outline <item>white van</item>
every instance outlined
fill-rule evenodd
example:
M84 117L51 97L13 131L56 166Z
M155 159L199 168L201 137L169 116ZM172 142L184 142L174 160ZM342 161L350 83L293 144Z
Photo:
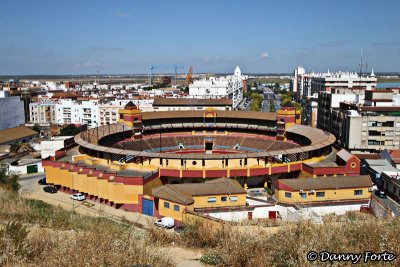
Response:
M160 219L159 219L153 223L157 226L162 227L169 229L173 228L174 226L174 219L169 217L164 217Z

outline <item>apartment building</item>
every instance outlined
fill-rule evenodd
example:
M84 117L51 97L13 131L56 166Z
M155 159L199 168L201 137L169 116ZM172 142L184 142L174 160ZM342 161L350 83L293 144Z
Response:
M78 124L80 125L87 124L89 128L95 127L100 124L99 117L99 101L101 100L96 99L84 100L86 101L79 100L75 101L70 99L60 99L56 105L56 124Z
M327 129L331 127L325 126L330 117L330 113L329 109L339 107L338 103L342 100L352 101L357 100L357 97L364 95L364 91L369 90L375 90L377 83L377 79L373 71L368 75L351 72L342 72L340 71L332 73L328 70L328 73L306 73L303 67L297 67L295 70L295 76L291 83L291 89L293 92L297 92L297 100L302 106L304 112L304 116L303 124L319 127L323 129ZM329 96L331 92L335 96ZM318 107L322 103L324 107ZM320 113L322 109L326 113ZM322 122L318 123L321 118Z
M233 101L230 99L204 99L182 98L156 98L153 103L153 111L164 111L187 110L205 110L211 108L217 110L232 110Z
M318 93L318 97L316 98L316 102L312 102L317 109L315 122L318 128L322 129L326 131L331 132L332 128L331 120L332 114L332 110L340 107L340 102L346 102L364 104L365 90L363 89L337 88L334 88L329 92L323 91Z
M330 92L335 88L363 89L364 90L375 90L377 83L377 79L373 71L369 76L365 75L361 75L357 73L353 72L340 72L330 73L329 71L326 73L315 74L311 80L311 86L310 95L318 94L318 93L323 91Z
M39 102L34 102L29 104L30 123L45 125L53 124L57 122L56 115L56 105L53 101L49 100L42 100Z
M230 75L221 77L212 77L199 79L194 81L189 87L189 96L192 98L227 98L232 99L233 103L233 108L236 109L243 98L243 92L244 84L248 84L247 83L248 76L242 74L242 73L238 65L234 71L234 75Z
M337 137L337 141L340 145L349 150L359 152L374 152L381 151L385 149L398 149L400 144L400 95L390 90L374 90L370 91L365 91L365 98L364 103L358 102L341 102L339 109L333 109L332 112L330 131Z

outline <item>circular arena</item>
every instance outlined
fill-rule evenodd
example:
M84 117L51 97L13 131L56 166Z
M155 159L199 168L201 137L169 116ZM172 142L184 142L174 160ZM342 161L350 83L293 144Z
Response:
M300 171L302 162L311 161L329 154L332 150L332 145L335 141L335 137L331 134L316 128L295 124L296 120L294 109L289 108L279 113L209 110L179 111L140 112L135 106L127 107L120 111L118 124L105 125L90 129L81 133L75 137L75 141L80 147L80 152L89 156L123 164L130 164L139 170L145 170L146 166L156 168L163 183L169 183L184 178L190 182L200 179L227 177L237 179L246 185L248 180L253 180L253 184L266 182L268 176L279 175L279 177L296 177Z

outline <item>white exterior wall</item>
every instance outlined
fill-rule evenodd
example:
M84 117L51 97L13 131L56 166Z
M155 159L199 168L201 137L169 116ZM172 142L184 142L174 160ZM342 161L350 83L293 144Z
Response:
M36 165L37 165L38 169L38 173L42 173L44 172L44 168L42 166L42 162L40 161L38 162L24 165L16 166L8 165L8 173L11 174L27 174L27 166Z
M243 80L247 80L249 77L242 75L239 67L236 67L234 75L230 75L223 77L213 77L205 78L198 80L194 80L193 84L189 85L189 97L194 98L223 98L227 97L233 100L233 108L237 108L239 104L243 98Z
M296 221L313 219L317 219L317 221L320 221L320 217L331 214L338 215L345 215L346 212L353 211L360 211L361 204L354 204L350 205L331 205L315 207L309 207L298 210L292 207L287 207L279 205L276 205L268 207L256 207L252 212L252 219L264 219L268 218L269 211L277 211L281 217L283 221ZM238 222L240 221L247 220L249 211L229 211L225 212L209 212L205 214L225 221L234 221Z
M56 119L58 124L88 124L88 128L92 128L97 126L95 125L99 125L99 100L78 101L74 101L70 99L61 99L56 105Z
M52 141L42 141L40 145L41 158L44 159L50 156L55 156L55 151L64 148L64 140L56 140Z

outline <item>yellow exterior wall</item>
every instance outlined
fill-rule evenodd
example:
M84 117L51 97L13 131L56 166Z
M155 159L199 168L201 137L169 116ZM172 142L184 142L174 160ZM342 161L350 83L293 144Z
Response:
M144 187L141 185L127 185L120 183L116 183L111 181L90 176L83 174L60 169L49 166L45 166L46 179L48 183L64 186L76 190L108 200L118 204L138 204L138 195L143 193ZM156 178L147 185L147 190L151 193L151 186L157 186L161 185L160 179Z
M299 191L293 191L295 192L275 189L275 195L278 201L284 203L300 203L322 201L333 201L354 200L358 200L367 199L371 197L371 192L369 192L367 187L365 188L338 189L315 190L314 194L309 195L310 191L303 191L307 194L306 198L301 198ZM316 197L316 192L325 192L325 197ZM362 195L354 195L354 190L363 190ZM291 198L285 197L285 192L291 193Z
M158 209L159 213L160 216L165 217L170 217L176 220L181 221L183 220L183 212L185 208L185 206L184 205L161 199L159 199ZM174 209L174 205L178 205L179 207L179 211L175 211ZM165 202L169 203L169 208L165 208L164 205Z
M146 183L143 187L143 194L148 195L152 195L152 189L163 185L160 178L158 177L155 178L149 182Z
M193 208L209 208L220 207L241 206L245 206L246 204L246 194L234 194L230 195L218 195L198 196L193 196L194 200ZM238 201L234 202L230 201L229 197L231 196L236 196ZM216 202L209 203L208 200L209 197L214 197L216 198ZM227 197L227 201L222 203L221 198L222 197Z

